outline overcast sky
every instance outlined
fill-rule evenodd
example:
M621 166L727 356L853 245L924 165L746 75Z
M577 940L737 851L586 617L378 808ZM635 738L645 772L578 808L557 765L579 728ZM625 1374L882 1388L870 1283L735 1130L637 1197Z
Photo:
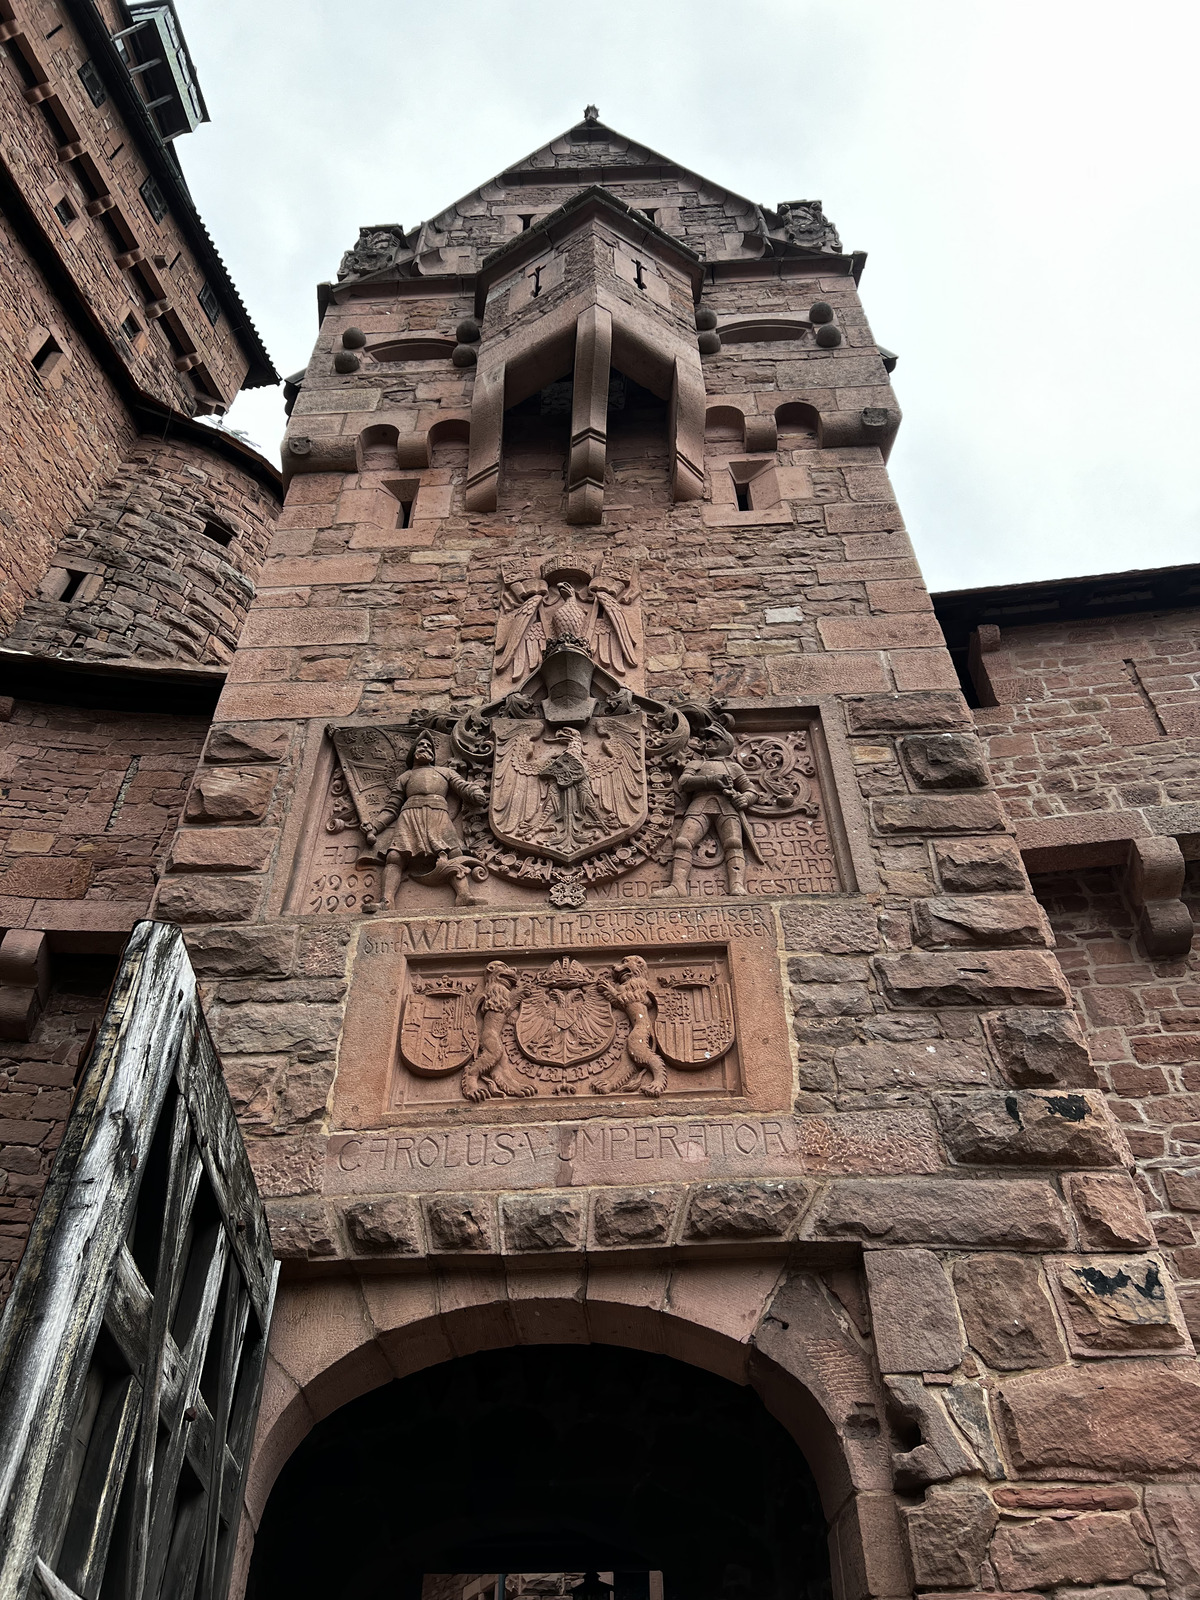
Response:
M1200 474L1197 470L1198 249L1196 67L1200 12L1193 0L1080 0L608 0L600 6L546 0L177 0L213 122L177 145L199 206L281 374L305 366L316 330L315 291L366 222L417 223L570 126L592 100L607 124L760 203L820 197L847 247L869 252L861 290L876 337L901 357L893 381L905 415L890 467L930 587L944 589L1200 561ZM274 457L283 425L280 390L244 395L229 416Z

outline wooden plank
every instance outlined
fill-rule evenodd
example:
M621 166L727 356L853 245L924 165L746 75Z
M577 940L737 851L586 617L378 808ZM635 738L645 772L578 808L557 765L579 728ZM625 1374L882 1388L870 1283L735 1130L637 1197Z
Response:
M135 1204L138 1168L148 1155L158 1113L177 1062L187 1012L195 1005L195 984L178 932L159 925L141 924L135 929L114 996L102 1021L79 1101L71 1115L0 1328L0 1600L23 1600L38 1552L39 1514L64 1448L103 1316L107 1283Z
M101 1591L128 1600L224 1600L233 1560L277 1278L265 1217L178 929L143 922L130 940L0 1328L0 1600L24 1600L34 1577L48 1600L98 1600ZM123 1377L92 1364L102 1325L129 1369ZM213 1339L217 1378L212 1411L198 1388ZM208 1203L197 1200L207 1183L221 1223L208 1223ZM185 1460L198 1490L180 1494ZM165 1164L157 1138L170 1138ZM121 1497L131 1472L133 1500Z

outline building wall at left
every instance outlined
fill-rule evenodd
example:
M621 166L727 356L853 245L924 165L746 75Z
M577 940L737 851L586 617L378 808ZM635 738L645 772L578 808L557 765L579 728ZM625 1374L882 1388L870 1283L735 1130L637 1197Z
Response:
M0 497L0 624L6 632L41 581L63 529L92 503L98 485L111 475L136 438L136 429L125 405L85 342L71 334L68 314L49 290L32 260L6 220L0 217L0 435L3 439L3 491ZM42 354L49 339L60 347L60 353Z

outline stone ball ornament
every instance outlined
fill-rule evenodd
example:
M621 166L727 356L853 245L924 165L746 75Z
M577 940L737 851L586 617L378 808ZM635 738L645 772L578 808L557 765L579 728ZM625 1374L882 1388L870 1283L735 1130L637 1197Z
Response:
M720 352L722 348L722 342L719 334L714 330L703 330L698 335L697 344L701 355L712 355Z
M367 335L363 330L357 327L349 327L342 333L342 345L349 350L363 349L367 342Z
M816 344L822 348L833 348L839 346L842 342L842 334L839 328L834 324L826 324L817 328L815 339Z
M465 318L458 323L455 332L456 339L459 344L471 344L479 342L481 335L480 323L474 318Z
M349 350L342 350L335 353L333 360L334 370L339 373L348 374L357 372L361 365L360 359L357 354Z
M710 308L704 307L698 307L695 313L695 324L698 331L702 332L716 330L718 321L716 312Z
M819 325L832 323L834 319L834 309L828 302L818 301L812 304L809 311L809 321L815 325Z

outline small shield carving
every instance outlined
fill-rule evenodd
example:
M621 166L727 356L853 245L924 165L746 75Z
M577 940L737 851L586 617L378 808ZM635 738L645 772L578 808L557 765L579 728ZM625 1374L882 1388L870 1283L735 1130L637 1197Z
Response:
M735 1027L730 987L710 968L691 968L659 978L655 1037L661 1054L674 1066L685 1069L702 1068L722 1058L735 1042Z
M428 1077L448 1076L461 1068L475 1056L478 1047L475 1014L475 985L467 980L448 978L428 980L415 987L406 1000L400 1034L400 1051L406 1065L417 1075Z

